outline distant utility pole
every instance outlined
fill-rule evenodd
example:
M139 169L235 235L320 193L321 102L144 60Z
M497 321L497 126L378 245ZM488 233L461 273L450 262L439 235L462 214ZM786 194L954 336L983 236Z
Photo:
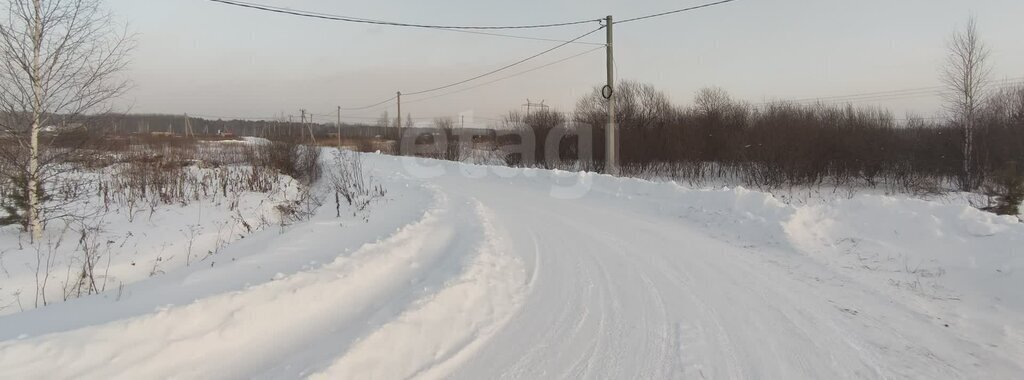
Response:
M602 96L608 100L608 124L606 130L605 165L605 173L613 175L618 174L618 155L617 130L615 118L614 80L614 70L613 37L613 18L610 14L606 19L605 23L607 40L606 44L607 62L607 82L606 86L602 91Z
M310 137L310 142L314 145L318 144L316 143L313 127L313 120L314 116L313 113L309 113L309 117L306 124L306 127L309 133Z
M401 151L402 129L402 124L401 95L402 95L400 91L398 91L396 96L397 100L397 128L398 136L397 138L398 142L397 146L399 156L403 153Z
M338 149L341 149L342 144L341 129L342 122L341 121L341 108L339 105L337 108L337 145Z
M195 137L193 129L188 115L187 113L183 116L185 116L185 136L188 137Z
M302 128L306 123L306 110L304 109L300 109L300 115L301 113L300 120L300 141L304 135L304 131L303 133Z

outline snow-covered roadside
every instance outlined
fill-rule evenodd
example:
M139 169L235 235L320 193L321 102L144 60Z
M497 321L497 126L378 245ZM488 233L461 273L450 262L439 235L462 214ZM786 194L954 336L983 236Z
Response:
M863 196L825 206L801 206L785 224L785 230L793 245L820 262L860 283L904 302L932 318L952 334L989 344L1011 361L1024 358L1024 247L1024 227L1015 217L999 216L979 211L969 206L881 196Z
M240 164L216 166L198 159L207 157L196 154L190 165L168 175L158 179L157 166L138 168L124 161L96 169L68 169L62 176L70 177L70 182L87 189L66 208L73 217L50 221L42 239L34 242L16 226L0 227L0 316L55 304L86 295L101 293L108 297L122 297L126 285L189 266L212 266L218 261L217 254L226 246L262 229L281 225L282 217L276 206L300 198L300 183L285 175L277 174L258 176L251 166ZM258 144L259 140L227 141L201 141L197 143L206 154L239 153L240 145L226 150L227 145ZM154 184L159 180L168 181L158 194L155 185L147 189L144 184ZM244 182L258 180L263 189L255 191ZM125 178L141 175L150 179L134 182ZM90 267L88 280L81 278L86 265ZM147 153L160 158L160 150ZM124 154L119 152L110 152L111 158ZM130 193L125 186L135 186Z
M153 223L126 223L120 226L134 232L134 228L147 228L146 234L134 233L130 235L162 250L147 253L155 255L169 252L171 247L186 249L190 237L173 229L176 222L188 226L201 213L205 230L217 226L215 216L221 215L230 225L214 233L233 234L219 239L209 237L192 241L192 250L195 255L191 266L185 266L185 260L160 260L160 275L150 275L149 268L135 281L124 281L123 286L95 295L1 317L6 323L0 323L0 339L30 336L74 329L115 319L126 318L147 313L173 305L182 305L207 296L241 289L285 275L316 267L333 260L339 253L356 250L363 243L387 237L397 228L417 219L429 204L429 196L421 192L398 189L395 196L380 202L382 206L394 203L394 207L380 207L369 222L350 213L335 218L333 207L321 207L320 212L307 221L284 227L274 223L280 218L275 207L279 201L293 198L295 189L291 187L280 192L281 199L269 198L263 193L245 194L251 203L239 202L236 210L261 213L254 217L238 218L241 211L230 212L224 207L202 208L203 203L193 203L186 206L169 206L154 213ZM134 269L131 259L135 256L118 256L114 251L110 273L119 276L118 268ZM321 242L320 234L340 239L329 250L309 249ZM245 219L250 228L260 226L255 221L266 215L270 221L260 229L249 230L242 225ZM211 240L217 245L203 252L203 243ZM125 248L136 248L126 244Z
M186 266L212 266L222 247L244 238L256 230L278 224L279 216L274 206L294 196L289 179L279 189L269 194L249 192L238 194L237 198L212 200L202 199L186 205L162 205L133 215L117 210L89 219L83 242L82 226L65 226L58 222L48 230L43 241L32 244L14 225L0 229L0 246L4 247L0 256L0 316L58 303L80 296L70 290L81 270L81 256L84 245L93 245L100 260L95 271L101 275L99 291L119 297L125 285L173 271ZM229 208L228 202L234 203L233 209Z

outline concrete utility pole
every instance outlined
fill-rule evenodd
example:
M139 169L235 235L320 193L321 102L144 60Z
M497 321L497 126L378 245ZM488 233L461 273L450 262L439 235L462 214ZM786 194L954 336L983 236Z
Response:
M398 155L402 154L401 150L402 130L402 122L401 97L401 93L399 90L397 93L397 129L398 135L397 139L398 143L397 145Z
M183 116L185 116L185 136L188 137L193 137L194 139L195 135L188 115L187 113Z
M341 122L341 108L339 105L337 108L337 145L338 149L340 149L342 145L341 128L342 123Z
M607 61L607 82L606 87L602 90L602 94L608 101L608 124L606 129L605 166L605 174L618 175L618 154L617 129L615 118L614 75L613 32L613 17L610 15L606 17L607 41L606 45Z
M314 115L313 113L309 113L309 118L308 118L306 126L310 136L310 140L313 145L317 144L314 133L313 126L313 121Z
M306 110L304 109L300 109L300 140L302 140L303 135L304 137L304 133L301 129L305 126L306 120Z

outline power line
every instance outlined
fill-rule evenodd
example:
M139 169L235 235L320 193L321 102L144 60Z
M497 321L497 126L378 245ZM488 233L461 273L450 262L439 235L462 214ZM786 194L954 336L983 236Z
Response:
M439 30L473 34L508 38L550 42L568 42L576 44L599 46L605 46L605 43L578 41L568 41L556 39L535 37L502 34L469 30L449 29L437 29Z
M631 22L643 20L658 17L705 8L706 8L736 1L734 0L724 0L720 1L714 2L691 7L669 11L660 13L637 17L632 18L619 21L615 21L614 24L618 24Z
M563 41L558 45L513 63L477 76L449 84L425 90L408 93L403 94L410 96L418 95L446 89L473 81L511 68L541 56L575 42L592 34L604 28L600 27L596 29L567 41ZM350 111L354 111L370 109L394 100L398 97L396 96L384 100L367 106L359 107L341 108L341 110ZM547 65L513 75L514 76L519 75L576 57L583 54L603 48L603 43L602 46L595 48L583 53L565 59L561 61L557 61ZM422 101L427 99L421 99L412 101L415 102ZM467 88L456 92L468 90ZM497 80L485 84L496 82ZM446 94L440 96L448 95Z
M941 86L931 89L927 89L916 91L859 97L839 98L814 101L812 100L794 103L812 103L816 102L829 103L855 103L875 101L896 100L936 96L940 96L952 93L951 91L945 89ZM1024 82L1009 82L1005 83L991 85L991 89L998 89L1020 85L1024 85Z
M295 16L327 20L380 25L449 30L500 30L549 28L570 26L602 21L604 19L589 19L555 23L524 25L487 26L444 25L422 24L389 21L331 14L309 11L298 10L233 0L207 0L222 4L258 10ZM614 22L616 24L638 21L706 8L732 2L737 0L723 0L696 6L631 18ZM504 37L520 37L518 36L510 36L500 35Z
M404 102L408 104L416 103L463 92L467 91L519 76L561 63L590 53L604 48L604 46L590 49L562 59L555 61L536 67L480 84L441 94L424 98L416 99Z
M603 29L603 26L579 36L573 39L562 43L546 50L497 69L463 80L449 84L429 89L407 93L403 94L411 96L432 92L449 88L472 81L500 72L531 60L572 43Z
M928 96L935 96L947 93L947 86L934 86L915 88L880 91L843 95L796 99L788 100L779 100L780 102L797 103L812 103L819 102L826 103L859 102L878 100L890 100ZM990 88L997 89L1020 85L1024 85L1024 77L1010 78L994 81L989 84ZM763 105L773 103L775 101L765 101L754 105Z
M282 8L236 1L224 0L209 0L215 2L248 8L301 16L333 20L340 19L344 21L375 23L381 22L391 24L383 21L353 17L339 16L316 12L308 11L299 11L286 8ZM516 39L531 40L553 42L564 42L566 41L556 39L494 33L456 27L447 27L428 25L423 25L418 27L444 31L500 37ZM576 41L572 43L580 44L599 45L599 43ZM597 20L589 20L585 22L599 21Z
M393 96L387 99L367 106L358 107L354 107L348 108L342 107L341 110L346 111L353 111L370 109L392 101L396 99L396 96Z
M210 1L228 5L264 11L303 17L346 22L393 26L434 29L489 30L530 29L559 27L576 25L600 21L597 19L592 19L555 23L527 25L497 26L471 26L418 24L369 19L290 9L232 0L208 0Z
M281 14L326 20L368 24L432 29L520 39L560 42L560 44L544 51L489 72L456 82L445 85L424 90L406 93L406 95L418 95L450 88L492 75L516 66L573 43L588 44L600 46L592 51L609 45L604 44L578 41L610 25L604 25L603 19L590 19L556 23L524 25L487 26L441 25L406 23L354 17L291 9L234 0L208 0L221 4ZM478 31L486 30L535 29L560 27L584 24L592 22L601 23L600 27L568 41L544 38L500 34ZM715 2L622 20L612 23L609 15L608 22L614 24L633 22L715 6L735 1L736 0L723 0ZM373 108L396 99L397 96L367 106L359 107L341 108L340 110L353 111ZM516 76L573 58L591 52L587 51L583 53L530 70L512 76ZM509 78L507 77L483 84L481 86ZM454 93L468 90L479 86L474 86ZM423 101L431 98L414 100Z
M795 99L790 101L799 103L802 102L826 101L838 99L853 98L857 98L867 96L876 96L911 92L930 91L937 91L942 90L945 86L932 86L928 87L914 88L909 89L893 90L870 92L844 95L810 98Z

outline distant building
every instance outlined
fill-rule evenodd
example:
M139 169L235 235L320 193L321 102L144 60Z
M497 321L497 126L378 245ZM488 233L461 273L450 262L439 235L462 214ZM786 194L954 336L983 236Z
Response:
M85 128L83 123L72 123L62 126L53 125L45 126L39 131L43 134L54 135L63 133L67 133L86 129Z

